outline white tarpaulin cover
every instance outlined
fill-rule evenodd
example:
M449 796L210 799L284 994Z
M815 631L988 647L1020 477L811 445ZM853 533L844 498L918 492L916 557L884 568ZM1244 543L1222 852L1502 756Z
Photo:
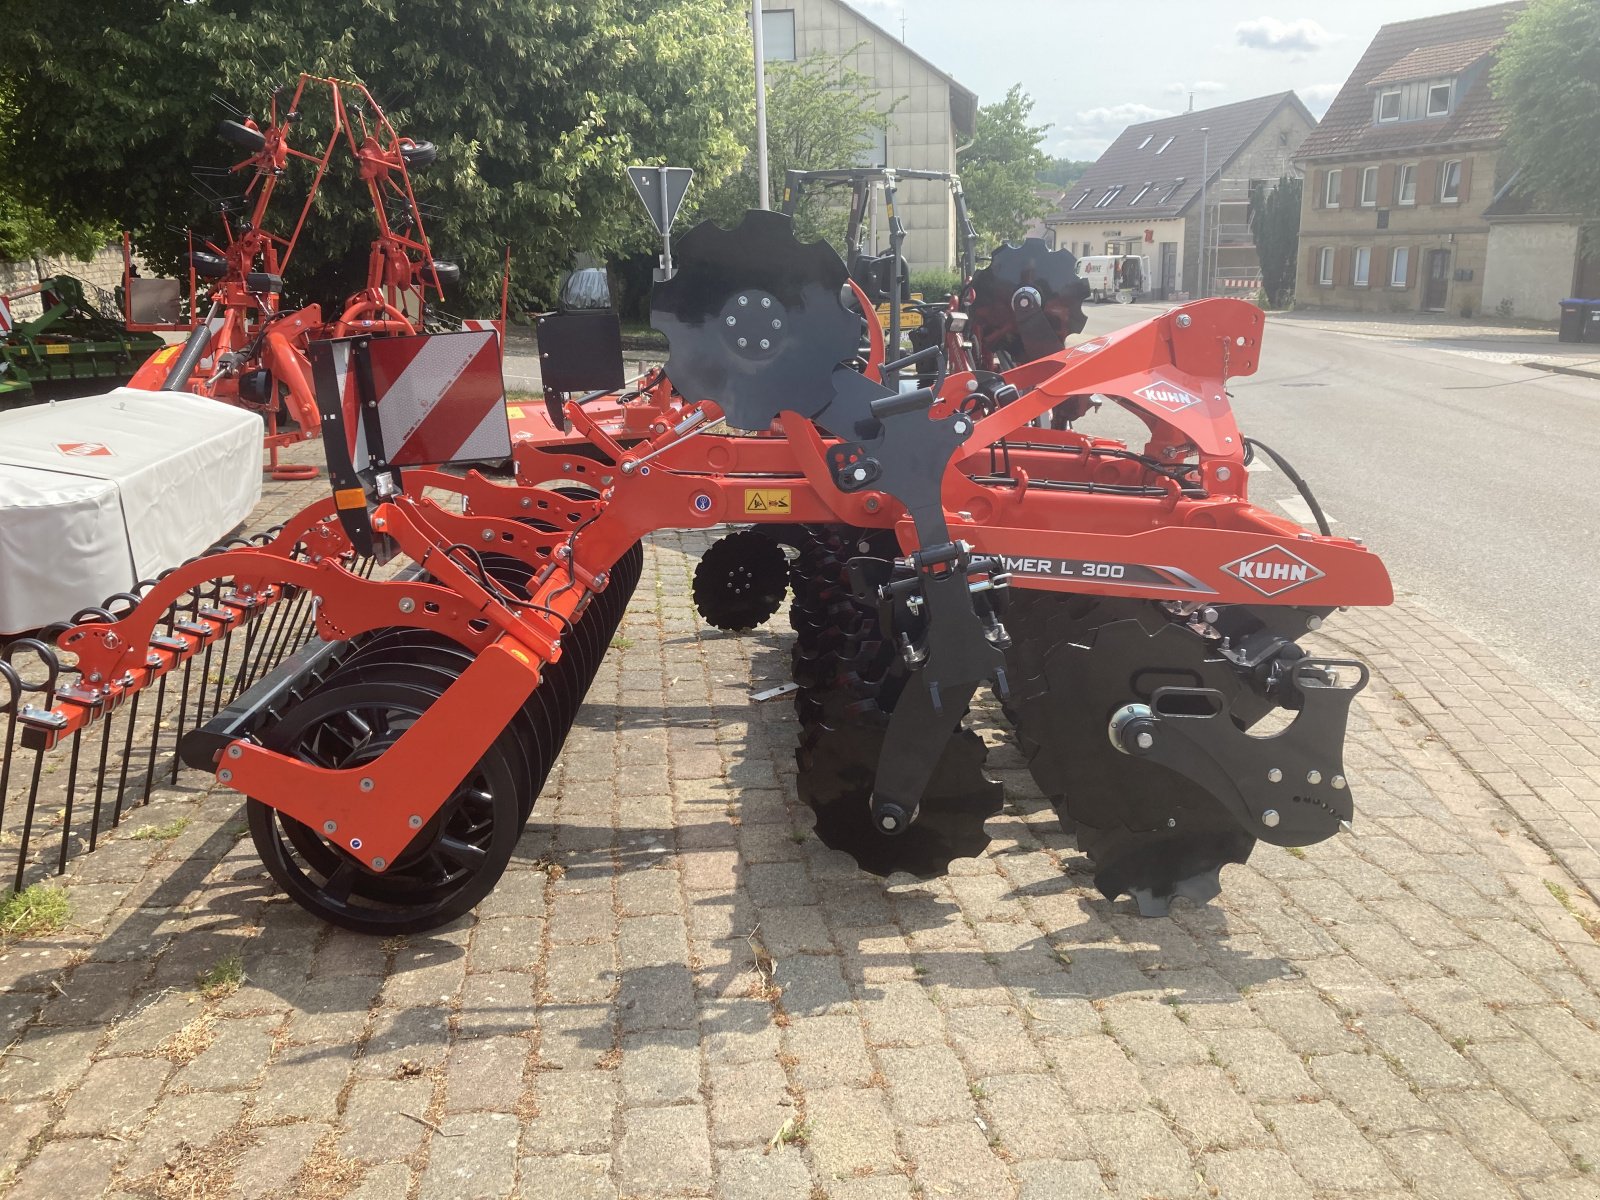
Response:
M17 633L62 619L198 554L224 537L249 515L260 500L262 422L256 414L188 394L119 388L109 393L0 413L0 634Z

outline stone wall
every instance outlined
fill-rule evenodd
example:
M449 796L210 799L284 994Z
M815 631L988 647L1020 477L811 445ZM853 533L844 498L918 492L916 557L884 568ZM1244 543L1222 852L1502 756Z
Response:
M84 282L92 303L97 288L109 293L122 284L123 262L120 242L114 242L88 261L70 257L44 257L36 261L10 262L0 261L0 295L35 285L43 278L59 275L70 275ZM17 320L27 320L39 316L42 310L38 296L30 296L18 300L10 306Z

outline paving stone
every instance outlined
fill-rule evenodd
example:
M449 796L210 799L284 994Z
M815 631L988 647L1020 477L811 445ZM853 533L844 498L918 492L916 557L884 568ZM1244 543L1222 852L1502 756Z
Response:
M517 1165L518 1120L507 1113L477 1113L450 1117L441 1126L449 1136L437 1134L430 1138L427 1167L421 1176L420 1200L501 1200L513 1192Z
M775 1135L785 1120L794 1114L795 1107L787 1092L787 1079L778 1064L770 1059L736 1064L712 1064L709 1070L709 1087L712 1144L719 1146L744 1146L764 1144Z
M1115 1185L1118 1196L1142 1196L1187 1197L1199 1195L1200 1183L1188 1154L1157 1114L1147 1109L1127 1113L1086 1115L1081 1119L1099 1158L1115 1172Z
M134 1055L155 1053L168 1039L183 1029L200 1012L200 999L197 995L171 992L136 1001L132 1009L111 1026L109 1039L103 1053L110 1055L130 1054ZM0 996L0 1005L8 997Z
M281 1050L269 1065L254 1093L253 1120L260 1122L285 1119L333 1121L337 1118L337 1101L354 1067L354 1059L349 1048L326 1046L301 1047L290 1046Z
M614 1115L619 1103L619 1085L614 1071L537 1071L533 1085L539 1116L527 1126L527 1149L540 1154L603 1153L612 1149Z
M424 1077L401 1080L369 1080L355 1083L346 1102L337 1148L340 1156L377 1163L407 1156L420 1147L427 1128L402 1113L425 1116L432 1096L432 1083Z
M698 1010L695 998L693 977L688 968L680 963L630 967L623 972L615 1001L622 1029L627 1032L650 1029L692 1029L696 1026Z
M1253 1100L1292 1100L1317 1093L1317 1089L1298 1059L1278 1035L1269 1030L1232 1029L1203 1033L1203 1037L1214 1051L1221 1066L1232 1078L1246 1096Z
M706 1191L711 1180L711 1161L705 1109L697 1106L683 1106L668 1108L633 1109L624 1113L622 1138L617 1150L616 1165L619 1188L624 1193L676 1194Z
M1201 1160L1201 1171L1214 1194L1233 1200L1312 1200L1312 1191L1296 1173L1293 1165L1285 1155L1274 1149L1239 1148L1206 1153Z
M381 1009L374 1019L361 1056L355 1067L362 1076L391 1076L409 1064L430 1068L442 1066L449 1046L449 1026L451 1011L443 1007L414 1007L402 1009Z
M517 1194L521 1200L617 1200L618 1192L610 1177L611 1167L610 1155L562 1155L550 1157L523 1157L519 1165L520 1185Z
M52 1105L44 1100L17 1104L7 1104L4 1109L5 1119L0 1122L0 1183L9 1180L14 1169L26 1157L30 1144L43 1131L53 1118Z
M403 1163L387 1163L372 1167L365 1172L355 1190L347 1196L345 1200L388 1200L408 1194L411 1183L411 1170Z
M1382 1141L1381 1148L1401 1184L1407 1191L1431 1200L1508 1200L1513 1194L1452 1135L1437 1132L1418 1131L1398 1134Z
M895 1150L895 1127L888 1114L885 1101L879 1090L837 1087L815 1091L807 1096L806 1119L809 1130L807 1143L818 1178L825 1181L881 1171L893 1171L897 1165Z
M1477 1156L1502 1174L1515 1177L1544 1178L1565 1171L1570 1166L1567 1156L1549 1135L1519 1108L1500 1096L1485 1091L1437 1095L1432 1101L1433 1106L1459 1129Z
M351 1044L361 1036L382 985L381 979L363 974L312 979L300 984L293 993L294 1007L286 1026L289 1040L305 1043L329 1042Z
M1263 1023L1282 1037L1291 1050L1298 1054L1329 1054L1355 1048L1359 1043L1357 1038L1349 1031L1332 1006L1310 989L1255 993L1250 999L1250 1004L1260 1016Z
M46 1098L76 1084L89 1067L89 1057L103 1036L98 1028L45 1028L35 1026L0 1061L0 1098L14 1102Z
M123 1179L136 1180L161 1170L166 1163L176 1158L185 1147L199 1149L239 1123L246 1100L240 1093L168 1093L155 1103L148 1122L121 1165Z
M1327 1094L1350 1112L1359 1128L1368 1133L1383 1134L1438 1125L1438 1120L1427 1106L1413 1094L1410 1087L1378 1054L1346 1053L1311 1058L1309 1065L1312 1075Z
M768 1153L761 1150L724 1151L717 1156L715 1200L809 1200L813 1194L810 1174L797 1147L785 1146Z
M1180 1138L1196 1150L1264 1144L1269 1138L1248 1103L1232 1086L1220 1068L1209 1066L1186 1067L1146 1077L1151 1093L1167 1114Z
M319 1124L295 1124L262 1128L255 1133L255 1144L241 1153L234 1171L229 1194L242 1200L255 1200L288 1192L293 1180L316 1145L330 1130L330 1126Z
M1600 1035L1564 1009L1553 1006L1510 1010L1508 1021L1532 1037L1553 1057L1570 1071L1588 1080L1600 1080Z
M806 1016L793 1019L784 1036L785 1047L795 1060L792 1067L796 1082L805 1089L846 1085L863 1086L875 1071L865 1045L859 1020L852 1016Z
M602 943L551 947L545 965L544 993L549 1002L559 1004L576 1004L602 1002L610 999L616 988L618 971L615 946L609 943Z
M1018 1163L1012 1170L1021 1185L1019 1200L1101 1200L1112 1195L1106 1188L1097 1164L1090 1161L1075 1161L1067 1162L1044 1160Z
M928 1129L902 1130L902 1139L908 1156L915 1165L915 1179L926 1196L1001 1196L1009 1194L1013 1186L1005 1166L990 1147L982 1132L973 1124L957 1124Z
M473 1111L505 1111L514 1105L523 1087L523 1076L532 1051L532 1044L525 1038L504 1035L477 1039L457 1040L450 1049L445 1079L445 1109L447 1113Z
M964 1008L951 1011L946 1018L951 1042L974 1077L1045 1070L1043 1058L1028 1035L1019 1011L1008 1008Z
M887 1048L877 1052L883 1074L887 1080L890 1106L900 1125L931 1125L971 1119L974 1111L973 1096L960 1062L952 1051L942 1045L910 1048Z
M1079 1111L1131 1110L1143 1107L1148 1099L1141 1075L1114 1040L1098 1034L1090 1037L1053 1040L1046 1042L1051 1074L1059 1081L1074 1108Z
M941 1040L939 1013L921 982L887 982L871 989L871 995L862 1001L861 1008L869 1040L875 1045L920 1045Z
M49 1140L18 1174L16 1182L7 1195L8 1200L57 1200L71 1196L98 1196L107 1188L120 1151L120 1143L107 1139Z
M656 1030L651 1032L624 1036L620 1071L623 1102L630 1106L659 1106L699 1099L701 1079L698 1033L688 1031Z
M739 1063L776 1058L780 1045L779 1032L771 1005L761 1000L734 999L713 1004L704 1012L701 1025L706 1056L709 1062Z
M1007 1152L1019 1160L1087 1158L1090 1152L1089 1141L1082 1127L1071 1114L1072 1104L1059 1084L1047 1075L989 1076L978 1087L983 1110L994 1134Z
M915 1193L913 1181L905 1175L895 1174L829 1180L825 1186L829 1200L911 1200L926 1193Z
M1600 1104L1592 1090L1574 1079L1567 1071L1529 1041L1468 1046L1467 1053L1484 1070L1495 1085L1520 1103L1540 1122L1582 1118L1595 1111Z
M189 1090L230 1090L248 1086L256 1080L264 1069L274 1044L274 1029L281 1023L277 1016L225 1018L216 1022L215 1035L210 1045L174 1076L173 1086Z
M1394 1186L1397 1182L1378 1151L1332 1103L1319 1102L1276 1106L1270 1110L1274 1130L1300 1177L1314 1189L1357 1190Z
M93 1064L66 1103L61 1119L54 1132L56 1136L77 1136L95 1134L129 1134L142 1124L148 1112L146 1101L154 1101L173 1067L167 1059L129 1058L104 1059Z
M838 956L794 955L779 961L774 976L774 983L780 988L784 1010L793 1016L842 1014L852 1011L853 996L842 972L842 961Z
M1362 1024L1366 1034L1408 1080L1428 1089L1472 1086L1480 1077L1471 1062L1455 1051L1431 1028L1418 1018L1407 1015L1387 1015L1368 1019Z

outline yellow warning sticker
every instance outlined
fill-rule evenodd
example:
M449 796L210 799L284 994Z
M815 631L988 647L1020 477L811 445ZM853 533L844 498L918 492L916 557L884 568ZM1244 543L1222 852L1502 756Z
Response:
M791 489L745 489L744 514L764 514L773 513L787 515L791 512Z
M524 419L524 412L521 406L512 405L507 407L507 415L509 419L518 420Z

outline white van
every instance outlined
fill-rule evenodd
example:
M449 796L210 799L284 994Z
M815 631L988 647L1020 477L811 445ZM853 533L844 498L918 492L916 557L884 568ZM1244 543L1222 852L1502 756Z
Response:
M1150 264L1148 256L1120 255L1085 256L1078 260L1079 275L1090 283L1090 298L1103 302L1130 303L1147 295L1150 289Z

